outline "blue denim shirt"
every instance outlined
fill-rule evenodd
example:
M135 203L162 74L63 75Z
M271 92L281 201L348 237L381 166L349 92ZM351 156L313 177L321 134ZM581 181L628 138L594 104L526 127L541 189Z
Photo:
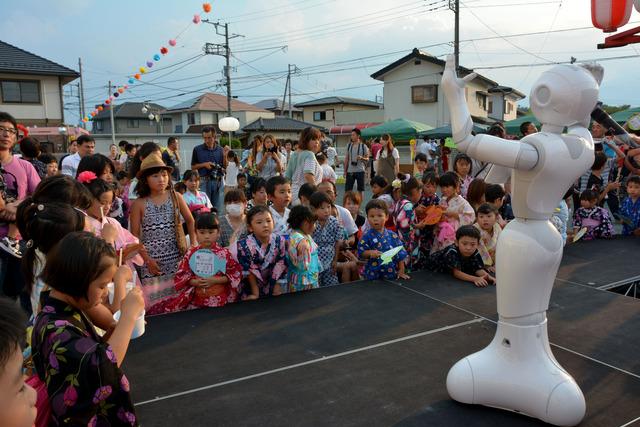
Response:
M199 164L200 163L211 162L218 165L223 168L224 164L224 155L223 148L217 144L212 148L207 147L207 145L204 143L193 148L192 156L191 165ZM206 168L202 168L197 171L201 177L209 175L209 170Z

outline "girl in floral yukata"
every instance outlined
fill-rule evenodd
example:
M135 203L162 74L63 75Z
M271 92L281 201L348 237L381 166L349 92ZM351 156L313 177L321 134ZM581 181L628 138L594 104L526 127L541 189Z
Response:
M597 205L598 199L598 193L593 190L584 190L580 196L580 207L575 211L573 225L575 235L583 226L587 229L583 239L588 240L596 239L611 238L613 234L613 224L608 211Z
M122 302L120 319L109 339L105 341L97 335L93 325L84 312L100 303L106 294L108 285L118 270L116 252L108 243L87 232L74 232L69 234L48 254L43 279L52 289L50 293L43 295L42 309L35 320L32 336L33 361L38 378L46 385L51 409L51 426L137 426L138 422L130 394L130 384L120 368L125 356L136 320L145 307L142 292L137 287L130 291Z
M241 289L242 298L246 300L253 300L266 296L277 296L283 293L287 278L286 265L286 248L284 238L273 233L274 223L269 208L265 205L259 205L252 208L247 214L247 226L250 233L247 237L238 241L236 245L238 262L242 268L243 276L243 283Z
M460 182L458 175L452 172L447 172L440 177L439 184L441 189L442 197L440 205L445 209L442 218L435 231L436 235L431 253L433 253L450 245L455 242L455 234L458 228L463 225L471 225L475 220L475 212L469 203L459 194Z
M416 223L415 213L414 211L417 206L422 194L422 186L416 178L409 175L404 175L400 174L397 179L393 181L392 185L393 189L394 207L392 212L397 232L400 237L409 256L405 263L407 270L411 269L415 260L417 259L419 242L414 227Z
M199 245L188 250L178 268L174 280L177 296L167 307L167 311L178 311L204 307L220 307L237 300L238 290L242 276L242 271L239 264L232 256L228 249L219 246L217 242L219 234L219 221L213 213L205 213L197 216L195 226ZM211 250L217 258L224 260L226 270L214 272L213 276L205 278L197 275L190 266L191 259L197 251L202 249Z
M466 199L468 189L470 184L473 180L472 171L472 160L468 155L463 153L458 153L455 158L453 169L455 173L459 178L460 182L460 187L459 192L462 197Z
M422 180L422 194L415 210L414 229L417 242L417 251L414 263L413 268L417 270L426 268L429 259L434 238L434 225L428 225L423 222L427 214L427 209L432 206L436 206L440 205L440 199L436 193L438 182L438 177L432 172L428 172L423 175Z
M408 255L400 239L397 234L384 227L388 216L387 206L383 201L375 199L369 202L366 206L367 219L370 226L369 230L365 233L358 243L357 251L360 258L368 260L364 270L364 275L367 280L386 279L408 279L409 277L405 272L404 262ZM390 262L386 263L381 257L383 252L400 247L399 253L395 254Z
M322 268L320 263L318 246L311 236L314 232L316 218L308 207L299 205L293 207L289 215L288 222L292 231L290 235L288 248L289 270L288 274L289 292L307 290L319 287L319 275ZM337 279L333 266L335 266L335 251L329 263L329 271L336 280L326 284L337 284ZM341 227L337 224L337 220L329 215L331 204L325 207L326 217L334 220L341 238ZM328 198L327 194L316 192L310 199L312 204L317 194L321 194Z

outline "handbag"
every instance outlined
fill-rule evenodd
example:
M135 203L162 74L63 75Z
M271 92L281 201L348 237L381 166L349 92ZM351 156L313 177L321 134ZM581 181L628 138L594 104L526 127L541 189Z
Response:
M188 249L186 238L182 224L177 197L175 192L172 188L171 195L174 208L174 217L176 242L180 255L184 256Z

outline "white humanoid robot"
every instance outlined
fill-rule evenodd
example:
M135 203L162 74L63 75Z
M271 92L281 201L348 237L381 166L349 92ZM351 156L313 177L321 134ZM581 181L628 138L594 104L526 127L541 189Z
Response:
M459 80L456 75L453 60L450 55L442 79L442 87L450 108L453 138L459 150L478 160L497 165L492 182L504 178L505 167L511 169L512 203L515 219L506 226L497 243L497 305L499 320L495 337L486 348L459 361L451 369L447 378L447 389L452 398L463 403L478 404L520 412L552 424L566 426L577 425L584 416L586 407L583 394L573 378L561 367L552 354L548 341L546 313L551 292L562 255L563 243L561 236L549 220L568 188L592 165L594 158L594 144L588 129L591 113L597 102L603 68L593 64L590 70L574 65L558 65L543 73L533 85L530 96L531 109L542 125L541 132L526 136L519 143L488 135L471 136L472 122L465 98L465 82L475 78L475 73ZM569 132L561 134L565 125Z

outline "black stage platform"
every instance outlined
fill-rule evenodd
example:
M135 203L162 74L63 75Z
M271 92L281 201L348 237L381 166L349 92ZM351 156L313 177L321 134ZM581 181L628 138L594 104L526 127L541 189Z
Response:
M472 405L462 405L449 399L444 383L449 368L460 358L486 346L494 336L496 315L495 287L480 289L445 276L421 271L405 282L359 282L215 309L200 310L149 318L145 336L133 341L123 367L131 382L137 411L143 426L319 426L536 426L542 422L518 414ZM640 240L618 239L610 241L586 242L568 246L553 294L549 314L549 332L555 357L573 375L585 394L588 412L581 426L640 426L640 301L597 289L607 283L629 279L640 274L637 258Z

